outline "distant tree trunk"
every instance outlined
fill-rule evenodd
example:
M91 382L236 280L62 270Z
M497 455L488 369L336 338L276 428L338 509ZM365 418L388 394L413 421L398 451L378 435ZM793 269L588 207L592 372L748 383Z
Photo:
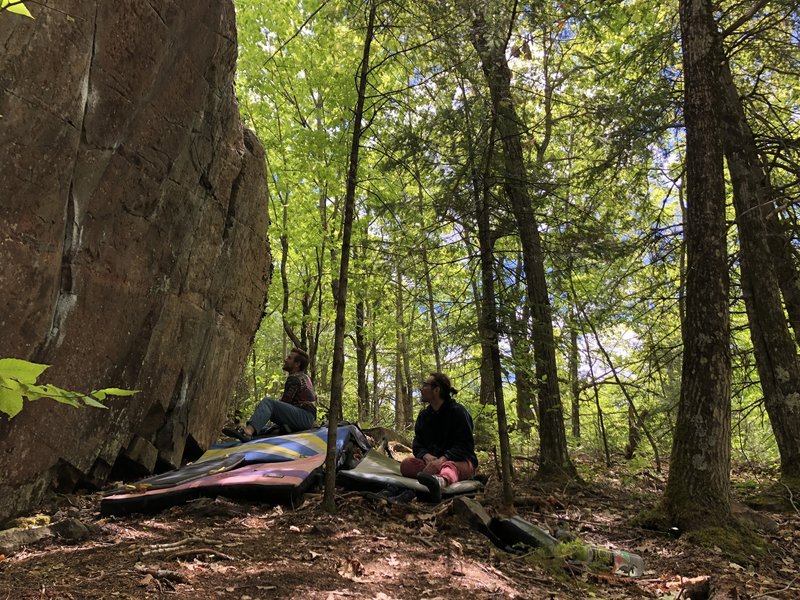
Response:
M372 397L373 405L372 412L373 424L378 425L380 415L379 396L379 366L377 340L373 332L372 344L371 342L372 366L373 375L372 380Z
M533 407L533 384L531 376L532 360L530 354L530 344L524 332L520 332L518 328L514 328L511 333L511 357L514 371L516 394L516 413L518 426L525 436L529 438L535 418Z
M396 404L396 427L398 431L403 431L409 426L412 416L409 405L404 364L406 360L406 346L404 328L404 304L402 275L398 267L395 289L395 321L396 351L395 374Z
M508 424L502 384L502 368L500 354L494 283L493 246L491 228L489 202L490 192L487 177L483 177L484 185L482 190L475 190L478 203L476 207L479 237L482 290L481 298L482 332L482 346L486 348L491 360L493 388L493 396L495 401L500 449L503 499L505 504L509 506L513 505L513 497L511 463L512 459L509 438ZM473 182L478 183L474 177ZM487 159L487 165L491 161Z
M781 458L781 473L783 477L800 479L800 367L797 356L797 346L790 332L782 304L779 280L769 243L768 229L763 218L762 206L771 205L770 190L766 175L761 167L752 131L747 121L728 63L724 59L722 46L720 41L717 50L720 60L724 117L723 140L731 180L740 244L740 260L745 304L748 316L756 363L768 413Z
M405 424L406 429L410 429L414 424L413 386L414 386L410 368L410 360L407 339L404 331L402 335L403 349L403 370L405 378L404 395L404 415L406 419Z
M426 239L421 246L421 256L426 286L427 298L427 306L429 315L431 332L431 340L437 373L442 371L442 363L440 353L439 331L436 312L434 292L431 275L431 267L429 263ZM421 206L423 205L425 193L422 176L419 169L419 165L415 163L415 178L418 183L418 200Z
M251 355L252 359L252 370L253 392L253 398L257 400L257 401L261 399L257 383L257 371L256 364L257 360L256 355L256 347L254 342L252 349Z
M479 395L479 401L482 406L495 404L493 376L491 357L488 347L482 343L480 344L481 358L479 372L480 377L479 384L480 388ZM490 335L483 331L484 323L481 302L481 291L476 278L470 278L476 316L479 341ZM468 231L464 231L465 245L470 263L479 262L479 257L475 255ZM479 181L473 179L473 188L480 191L481 185ZM474 156L467 159L474 160Z
M439 335L432 281L430 273L431 268L428 261L427 247L423 244L421 252L426 285L428 310L430 319L431 333L431 338L437 373L442 371L442 365L439 344Z
M661 462L659 450L655 440L644 422L644 417L639 415L632 397L628 391L627 387L620 377L619 372L609 354L606 350L594 325L586 316L584 312L582 322L592 333L597 349L601 352L606 363L610 369L616 383L628 404L629 412L633 414L634 418L634 422L639 424L640 428L643 430L649 441L654 454L654 458L656 469L660 474L661 470Z
M300 349L308 350L309 337L310 313L313 303L313 299L308 289L305 289L301 300L302 316L303 321L300 333Z
M545 277L544 260L537 220L531 206L522 149L520 120L517 116L511 91L511 74L506 57L507 43L497 43L497 37L489 43L486 24L481 14L473 20L472 42L481 60L482 69L489 89L498 133L503 145L504 185L505 191L510 200L522 247L532 322L532 333L539 403L540 463L538 478L545 479L577 478L577 472L568 454L563 411L559 388L554 337L550 303Z
M355 328L356 348L357 370L358 422L362 423L366 421L369 407L369 403L367 381L367 353L366 342L364 333L365 321L365 315L364 300L359 300L355 306L356 314Z
M515 376L516 397L516 412L519 425L525 436L529 437L533 423L538 419L535 408L534 382L532 375L533 362L531 356L531 347L529 338L530 312L528 303L522 303L521 314L518 319L516 314L511 316L510 333L510 341L512 362ZM518 255L515 277L515 287L520 288L525 286L522 268L522 257Z
M281 254L280 265L280 270L283 294L283 301L281 313L283 326L285 334L290 338L294 346L299 347L303 347L302 343L293 330L287 316L289 308L289 301L290 293L286 268L288 257L289 248L288 233L288 193L280 199L282 199L282 231L280 237Z
M317 354L322 330L323 312L324 305L323 282L325 271L323 263L329 236L328 227L327 187L323 185L319 195L318 210L323 233L321 248L315 249L317 272L317 279L315 291L317 302L316 317L309 343L309 373L312 381L317 382ZM335 265L335 261L330 264Z
M342 247L338 284L336 292L336 310L333 361L325 470L325 488L323 502L325 510L331 514L336 512L335 498L336 448L338 417L341 413L343 391L344 349L344 340L346 324L346 304L352 227L354 218L355 195L358 178L358 168L360 141L364 128L362 120L369 70L370 47L373 39L376 10L376 0L370 0L369 5L369 14L362 60L360 66L360 75L357 100L352 123L353 133L345 192L345 201L342 231Z
M628 412L628 441L624 455L627 460L631 460L634 456L637 450L641 440L641 432L644 426L644 421L648 414L647 408L637 413L634 409L633 405L629 403Z
M680 13L685 86L684 113L686 132L686 177L687 207L685 237L687 246L686 307L681 391L664 506L674 523L684 530L727 524L730 520L730 381L731 371L729 314L728 309L729 281L725 213L725 186L723 170L723 149L721 136L718 57L714 50L716 33L711 0L680 0Z
M312 318L312 310L317 300L317 294L321 295L321 289L323 274L322 266L317 260L317 274L313 279L309 272L304 280L304 292L301 300L302 316L302 323L300 341L300 347L309 353L309 365L315 363L318 340L314 337L315 330L314 325L319 319Z
M588 342L585 338L586 352L589 359L589 375L594 396L597 413L598 432L600 436L603 445L606 465L611 466L611 461L606 432L603 413L599 396L599 385L594 372L594 361L591 355Z
M578 368L578 331L574 324L569 327L570 339L569 366L569 375L571 398L571 414L572 434L575 440L580 440L581 436L580 413L580 407L579 403L580 391Z
M605 462L606 466L611 466L611 461L606 430L604 420L604 416L600 401L598 384L592 376L593 383L592 383L598 420L598 427L604 450Z
M317 381L317 357L322 326L322 318L324 302L322 291L322 272L321 257L318 257L319 279L317 285L317 312L312 334L309 339L309 374L311 379L316 385Z

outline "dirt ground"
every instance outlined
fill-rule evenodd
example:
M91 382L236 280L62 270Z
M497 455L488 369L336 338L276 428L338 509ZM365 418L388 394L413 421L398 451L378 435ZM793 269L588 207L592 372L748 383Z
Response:
M539 491L523 468L516 483L521 501L516 514L545 528L566 527L586 543L627 550L643 557L646 570L642 577L632 578L589 569L585 565L547 562L530 555L513 555L495 548L486 537L472 530L454 510L452 500L435 506L416 501L400 506L353 492L340 491L337 515L331 516L321 510L321 493L306 494L304 503L295 509L217 498L202 499L152 515L100 518L100 494L65 495L48 511L53 521L70 516L94 527L90 539L68 545L52 537L0 557L0 599L83 598L288 599L460 600L493 598L570 599L598 598L605 599L637 598L800 599L800 513L764 513L775 525L765 536L770 551L750 565L737 564L714 548L700 548L669 536L629 526L635 513L654 504L663 490L663 477L647 472L621 478L611 468L580 492L558 493ZM491 477L486 491L475 498L497 517L498 486Z

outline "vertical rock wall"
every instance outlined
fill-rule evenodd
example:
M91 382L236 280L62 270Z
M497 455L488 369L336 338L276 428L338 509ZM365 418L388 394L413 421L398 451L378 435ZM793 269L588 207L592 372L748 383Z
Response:
M241 126L233 86L237 46L232 1L198 2L191 0L107 1L51 0L29 5L35 20L0 11L0 346L0 357L16 357L52 365L43 378L62 387L83 391L111 386L142 390L136 397L108 400L109 410L75 409L46 400L28 403L13 421L0 416L0 518L29 509L50 490L72 490L77 484L103 484L115 464L145 472L157 466L179 465L183 456L214 441L261 315L269 278L268 222L263 151L257 139Z

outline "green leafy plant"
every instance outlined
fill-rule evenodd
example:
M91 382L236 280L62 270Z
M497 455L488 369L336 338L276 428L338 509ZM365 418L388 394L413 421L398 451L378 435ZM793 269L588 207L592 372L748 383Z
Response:
M107 388L93 391L87 394L63 389L49 384L37 384L36 381L49 366L13 358L0 359L0 412L5 413L10 420L22 410L24 400L32 401L44 398L49 398L74 407L89 406L97 408L108 408L101 403L108 396L130 396L139 392L137 391L115 388Z
M10 12L33 18L33 16L25 6L20 0L0 0L0 12L4 10Z

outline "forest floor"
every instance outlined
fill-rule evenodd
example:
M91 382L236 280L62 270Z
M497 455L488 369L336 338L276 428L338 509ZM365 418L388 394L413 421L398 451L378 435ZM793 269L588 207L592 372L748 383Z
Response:
M71 515L95 531L89 540L67 544L53 537L0 557L0 599L64 598L69 599L122 599L133 598L345 600L349 599L412 600L633 598L787 599L800 597L800 512L765 513L767 553L736 562L716 548L694 546L685 540L630 526L632 516L655 505L663 491L665 477L646 470L635 472L628 466L599 469L584 459L581 469L590 483L578 491L539 490L534 483L529 460L518 466L516 489L523 502L515 509L522 518L547 528L560 521L586 543L638 553L645 561L645 574L637 579L588 569L585 565L539 560L533 555L513 555L495 548L486 537L472 530L453 509L453 500L434 506L415 501L402 506L348 491L337 496L338 514L330 516L321 509L321 494L307 493L303 504L293 509L225 499L200 499L156 514L101 518L99 511L100 494L63 495L49 513L54 521ZM491 477L485 492L475 498L493 515L499 515L499 487ZM759 484L750 474L736 474L733 488L751 490Z

